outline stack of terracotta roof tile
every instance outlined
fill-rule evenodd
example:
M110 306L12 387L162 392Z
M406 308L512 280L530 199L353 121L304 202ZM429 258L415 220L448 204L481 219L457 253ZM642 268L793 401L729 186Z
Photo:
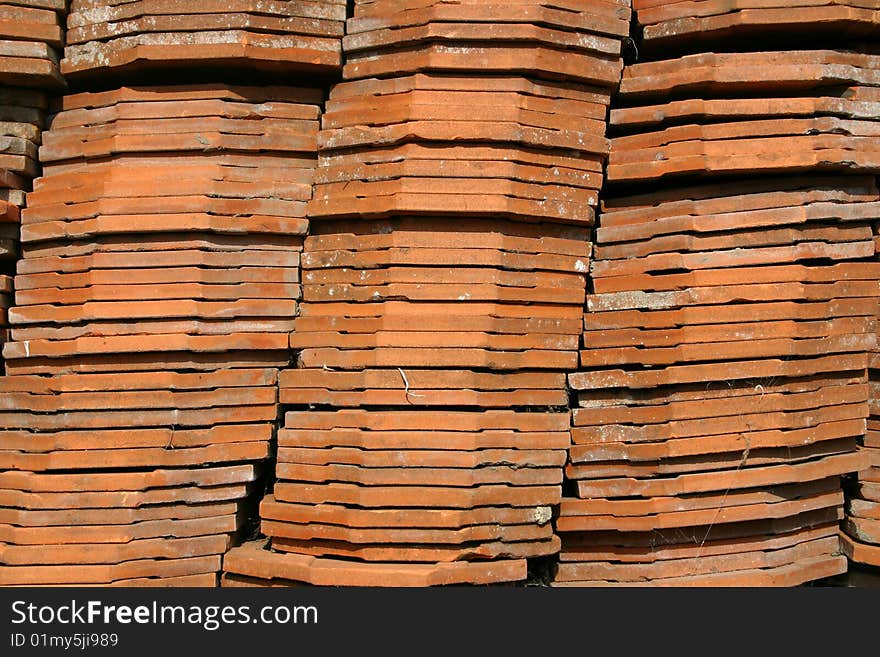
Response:
M818 50L690 55L678 59L637 64L626 69L621 88L624 107L612 114L612 125L635 133L615 138L608 169L609 180L623 182L652 181L662 178L707 173L724 174L832 171L840 172L875 171L880 167L880 124L875 117L880 97L880 56L842 51Z
M270 549L255 545L231 551L224 562L227 584L311 583L412 585L516 581L526 578L526 558L559 551L550 521L551 507L560 501L569 419L564 373L577 365L578 326L590 256L589 233L608 144L604 136L606 110L620 71L620 37L627 33L627 3L517 3L451 2L426 1L406 3L359 2L348 27L346 79L332 90L319 139L320 161L310 215L314 222L303 252L303 306L291 339L301 369L282 372L281 400L288 410L279 438L278 481L261 508L262 530L270 539Z
M0 274L0 347L8 338L8 308L10 307L12 298L12 286L13 280L12 276L5 274ZM4 228L8 224L0 224L0 229ZM0 360L1 365L3 360ZM3 369L0 369L1 374Z
M38 150L41 143L41 134L44 127L48 105L46 93L39 90L9 87L0 87L0 129L3 148L0 158L0 201L20 207L24 206L25 194L31 187L32 178L38 173ZM0 234L0 240L8 240L17 241L19 232L3 230ZM6 214L0 223L18 223L18 218ZM2 258L9 257L1 254Z
M247 71L331 73L341 68L341 42L346 14L346 0L199 0L71 0L65 55L60 68L69 79L95 78L110 73L135 74L143 70L169 72L171 68L192 69L200 66L241 68Z
M0 166L0 348L8 338L8 326L7 311L12 303L12 277L16 259L20 253L20 212L25 203L25 194L31 187L32 179L38 172L38 153L48 103L45 91L20 87L0 87ZM2 357L0 359L0 374L3 370Z
M127 354L126 367L169 367L206 368L287 363L288 334L300 294L298 267L315 159L319 90L290 88L208 87L122 89L106 93L69 95L46 133L41 153L44 169L22 215L22 240L25 252L18 269L16 307L10 315L15 331L5 351L10 373L51 373L64 366L76 371L117 369L117 354Z
M2 379L0 475L4 500L0 505L0 584L213 584L231 537L247 519L246 503L270 449L277 414L277 367L288 362L288 337L300 294L298 267L315 162L319 91L307 89L188 86L184 88L141 88L66 97L45 136L41 154L45 167L21 219L24 256L18 266L12 337L6 348L9 376Z
M499 220L403 218L365 222L342 221L319 222L306 240L303 261L304 304L290 343L300 352L300 366L354 369L389 367L485 368L506 371L534 368L556 370L574 369L577 364L577 333L573 329L585 296L584 278L591 252L586 229L558 224L530 224Z
M202 373L152 372L59 375L55 377L8 376L0 379L2 389L0 471L0 585L215 585L221 557L247 518L245 505L259 474L258 463L267 458L276 414L276 370L229 370Z
M880 567L880 442L877 437L877 369L871 369L871 416L867 433L862 448L868 458L869 468L860 472L847 488L847 506L842 538L844 552L854 562Z
M695 50L701 47L712 48L721 45L729 46L738 41L740 47L745 40L752 49L757 43L802 43L812 48L818 38L826 40L844 38L851 42L876 36L880 30L880 3L874 0L633 0L637 21L642 30L642 49L651 54L669 53L679 49Z
M527 219L592 223L607 142L604 137L604 119L609 99L608 94L568 83L535 81L520 77L474 78L416 73L400 78L367 80L337 85L332 91L323 120L321 170L316 181L314 215L325 217L407 214L455 214L523 217Z
M0 5L0 84L4 85L61 89L65 84L59 70L59 54L64 42L64 23L67 7L67 0L4 0Z
M395 214L440 214L510 216L539 220L591 223L608 143L603 135L611 87L620 80L620 38L628 33L629 8L626 2L603 3L587 8L581 3L545 3L537 0L518 3L516 12L492 3L425 0L407 4L406 9L375 2L359 3L355 17L348 22L344 76L348 81L333 88L324 116L321 143L322 168L317 179L313 215L323 217Z
M861 446L868 459L869 467L849 480L846 487L847 499L846 518L843 525L842 541L844 550L851 561L871 566L880 567L880 346L871 355L869 361L869 408L870 414L865 435ZM880 254L880 238L875 236L875 246Z
M603 203L592 270L594 294L588 298L581 369L569 382L579 391L568 476L576 485L576 497L563 499L558 526L564 544L556 584L775 585L802 583L842 572L847 566L838 546L837 525L844 511L840 476L863 469L867 458L856 450L868 415L867 354L875 345L879 266L873 259L871 219L880 209L874 177L824 174L820 171L875 171L879 142L873 100L879 79L874 57L835 52L783 52L696 56L631 66L624 72L620 107L610 119L619 136L613 139L607 176L614 186ZM635 194L621 183L654 184L656 191Z
M8 309L12 304L13 276L15 260L19 251L18 239L19 235L20 207L7 201L0 201L0 349L8 339ZM0 375L3 371L2 358L0 358Z
M468 370L401 370L354 371L292 370L282 373L281 400L297 405L308 399L325 407L288 411L279 439L275 492L261 504L262 532L271 538L272 551L234 550L226 557L226 579L236 584L241 577L341 585L411 585L516 581L526 578L526 558L555 553L560 548L551 524L551 506L560 501L562 472L569 443L568 412L563 408L518 407L537 400L564 402L562 373L481 373Z
M605 87L617 85L622 63L620 59L620 39L628 35L630 0L615 0L587 4L574 0L524 0L514 3L477 0L417 0L405 3L356 0L355 16L348 21L344 43L346 79L400 76L404 73L421 70L491 74L515 74L595 83Z

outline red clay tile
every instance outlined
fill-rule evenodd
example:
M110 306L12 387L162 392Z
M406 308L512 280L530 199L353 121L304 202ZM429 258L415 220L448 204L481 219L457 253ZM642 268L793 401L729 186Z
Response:
M250 543L228 552L224 559L224 572L238 574L268 580L292 580L315 585L356 586L427 586L461 584L484 584L524 580L526 576L526 560L475 562L457 562L438 564L367 564L334 559L321 559L303 555L274 553L263 549L262 543Z

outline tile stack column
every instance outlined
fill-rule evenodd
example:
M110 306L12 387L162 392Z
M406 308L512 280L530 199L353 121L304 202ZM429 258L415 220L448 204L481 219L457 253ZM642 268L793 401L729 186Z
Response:
M182 0L138 0L119 2L104 0L70 0L67 43L61 69L70 80L85 75L95 80L108 74L131 77L145 73L164 75L181 70L190 76L203 66L209 73L221 64L228 75L266 73L281 81L291 74L308 79L316 74L337 75L340 62L340 39L346 8L346 0Z
M44 168L22 216L23 257L18 265L12 335L4 350L8 375L0 380L0 585L216 585L222 555L251 524L276 433L278 368L290 363L289 338L301 295L299 265L317 154L317 139L325 73L339 67L345 3L291 1L260 8L252 3L72 2L70 43L63 65L69 81L83 91L63 97L51 118L39 156ZM233 27L244 19L273 32L271 52L246 45L257 37ZM164 85L120 85L139 76L163 78ZM269 58L290 86L272 86L282 78L261 66ZM197 74L171 65L196 61L205 66ZM189 33L212 22L227 26L214 33ZM231 85L225 79L250 76L249 86ZM228 35L235 47L214 47ZM198 4L193 15L176 12Z
M345 81L332 89L319 136L320 160L303 257L304 302L292 338L299 368L282 372L280 398L285 410L274 492L261 506L262 530L271 540L231 551L225 561L224 584L417 585L516 582L527 578L527 559L555 554L560 547L550 517L559 500L569 438L568 394L563 376L577 365L578 332L590 255L589 235L608 146L605 136L607 105L621 75L621 39L629 32L628 2L557 3L425 2L405 3L358 1L347 27Z
M59 69L59 53L64 41L64 24L66 12L66 0L19 0L0 3L0 138L3 144L0 159L0 348L9 338L8 309L13 303L13 279L15 263L20 254L19 234L21 210L24 206L26 192L30 190L33 178L39 173L38 151L45 122L49 96L65 87ZM4 370L3 360L0 356L0 376Z
M627 67L611 119L612 143L588 300L580 371L569 378L578 395L568 476L575 487L562 503L558 527L564 542L555 585L793 585L845 572L837 526L845 510L841 475L862 470L868 461L860 448L868 412L867 354L875 347L878 276L871 227L880 208L874 175L880 164L880 125L877 121L878 58L838 39L842 27L871 29L871 12L846 12L842 22L820 20L828 8L795 7L799 2L779 2L779 7L738 12L728 3L660 3L636 0L635 7L644 34L639 63ZM820 41L841 49L809 50Z

